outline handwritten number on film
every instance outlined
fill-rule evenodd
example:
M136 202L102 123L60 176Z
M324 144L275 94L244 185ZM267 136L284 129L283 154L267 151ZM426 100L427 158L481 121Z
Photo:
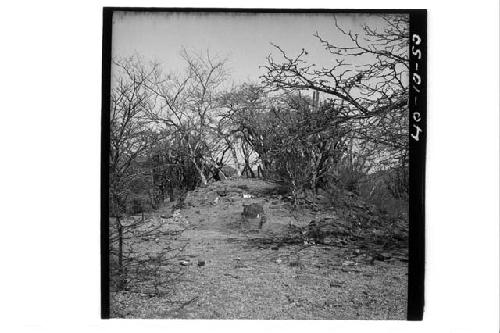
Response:
M419 46L421 43L421 37L417 34L413 34L412 38L413 44L411 50L412 54L416 57L415 66L415 70L412 76L412 88L415 92L413 102L416 106L418 101L422 82L421 76L419 73L419 63L422 57L422 53ZM422 130L419 124L421 120L421 113L416 111L412 113L413 124L413 128L415 132L410 134L413 139L418 142L419 140L419 136Z

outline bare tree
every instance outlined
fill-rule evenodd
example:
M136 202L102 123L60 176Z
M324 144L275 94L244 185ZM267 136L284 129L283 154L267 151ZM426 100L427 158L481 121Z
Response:
M118 259L119 275L123 277L123 241L124 227L122 223L123 216L127 214L130 209L128 202L133 193L134 183L144 179L146 173L139 162L149 147L151 133L144 116L155 107L151 94L146 87L146 80L153 75L157 69L157 64L147 68L136 57L126 59L113 61L113 85L111 93L110 120L110 154L109 158L110 174L110 216L115 218L116 229L118 233L117 241L118 245Z
M149 69L134 57L114 62L114 73L111 97L110 124L110 168L111 208L114 216L118 216L126 211L126 201L128 197L130 185L136 178L145 176L138 161L143 158L150 145L152 138L152 133L145 115L155 108L155 103L151 93L146 87L146 81L157 69L157 65L152 65Z
M163 191L165 186L176 186L175 182L177 175L173 175L178 169L176 155L183 155L177 149L175 140L171 141L166 139L172 139L171 133L160 128L149 117L160 108L159 101L150 84L161 75L160 65L153 63L146 63L138 56L113 61L113 69L110 114L110 154L109 158L110 172L110 218L114 223L110 225L110 255L117 261L112 266L112 276L118 290L126 289L143 293L147 288L148 293L159 294L165 291L171 281L181 274L172 261L183 249L184 245L175 243L174 239L184 231L184 227L166 231L159 220L144 217L144 211L146 205L153 209L158 198L154 191L157 187ZM141 241L158 243L160 239L168 242L153 256L142 253ZM143 214L139 219L133 216L137 211L136 203L138 198L149 203L142 203L139 209Z
M154 79L148 81L148 87L155 97L159 104L157 108L150 113L150 118L159 126L174 133L180 134L187 149L186 152L195 169L202 184L207 185L207 166L215 159L214 155L220 150L220 146L213 144L217 141L217 121L218 99L227 75L224 68L225 61L211 55L208 50L205 54L190 54L184 49L181 53L186 65L185 72L181 75L172 74L165 75L159 73Z
M347 45L339 45L322 37L318 31L313 35L332 57L333 66L318 66L308 60L308 51L304 49L296 56L289 56L279 45L274 45L281 55L281 62L269 56L266 71L262 78L264 84L274 90L287 89L298 90L311 89L331 96L336 107L342 111L337 118L350 121L355 132L354 139L368 140L382 149L387 149L387 153L399 155L394 160L407 157L408 143L408 108L409 38L409 20L407 15L387 15L382 17L383 29L362 25L363 34L359 34L343 28L335 18L335 27L346 37ZM363 65L355 65L357 58L363 59Z

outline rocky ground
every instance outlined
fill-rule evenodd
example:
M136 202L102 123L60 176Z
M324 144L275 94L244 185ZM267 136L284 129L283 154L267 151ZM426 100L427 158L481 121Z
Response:
M169 224L182 225L184 230L174 241L183 244L183 249L172 257L170 264L177 277L170 282L164 293L144 293L127 291L111 292L111 316L121 318L241 319L406 319L407 277L407 238L404 224L386 220L372 208L348 193L336 204L319 201L299 210L293 210L290 201L277 185L260 180L244 179L232 179L214 183L189 193L182 206L167 205L147 218L167 230ZM258 228L258 221L249 220L242 223L243 204L262 203L267 219L262 229ZM165 249L172 245L172 238L159 237L154 239L145 238L137 241L140 251L151 253L158 249Z

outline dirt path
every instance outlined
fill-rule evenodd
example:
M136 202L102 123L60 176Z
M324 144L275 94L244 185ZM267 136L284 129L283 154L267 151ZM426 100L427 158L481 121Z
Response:
M136 308L125 311L132 317L162 318L213 319L406 319L406 307L407 265L400 261L375 261L372 265L352 247L338 247L303 244L287 245L268 244L264 241L286 230L289 224L304 225L320 213L309 213L293 217L286 203L277 195L272 195L273 185L259 180L240 179L215 183L209 187L190 193L180 214L189 221L190 226L182 236L189 243L179 260L186 264L184 275L167 301L162 297L135 299ZM243 203L262 202L267 216L267 222L262 230L258 230L256 221L250 221L248 225L240 225ZM253 198L243 198L244 193L251 193ZM198 266L198 260L204 261L204 265Z

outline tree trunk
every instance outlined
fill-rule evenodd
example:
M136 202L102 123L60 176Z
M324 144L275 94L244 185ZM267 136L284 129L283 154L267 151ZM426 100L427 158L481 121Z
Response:
M313 203L315 204L316 202L317 190L316 186L317 182L317 175L316 171L317 170L313 171L311 180L311 184L313 196Z
M196 171L197 171L201 181L202 185L205 186L208 184L207 180L204 174L203 168L199 166L198 165L194 160L193 163L195 167Z
M173 185L170 185L168 189L169 195L169 200L170 202L174 202L175 200L174 189Z
M269 177L268 171L270 170L270 163L265 157L264 159L261 155L262 167L261 171L264 179L268 179Z
M120 220L120 217L116 217L116 225L118 233L118 288L119 290L123 290L125 286L125 273L123 265L123 227Z
M241 175L244 176L248 178L248 175L247 166L245 165L242 171Z
M251 167L248 159L245 159L245 169L249 171L251 176L251 178L255 178L255 174L252 169Z
M237 153L233 146L231 146L231 151L232 155L235 165L236 173L237 177L240 177L241 175L241 166L237 156Z
M353 134L350 139L349 156L349 170L352 172L354 172L353 159Z
M293 204L292 209L294 209L295 210L297 206L297 188L295 180L293 180L291 181L292 189Z

